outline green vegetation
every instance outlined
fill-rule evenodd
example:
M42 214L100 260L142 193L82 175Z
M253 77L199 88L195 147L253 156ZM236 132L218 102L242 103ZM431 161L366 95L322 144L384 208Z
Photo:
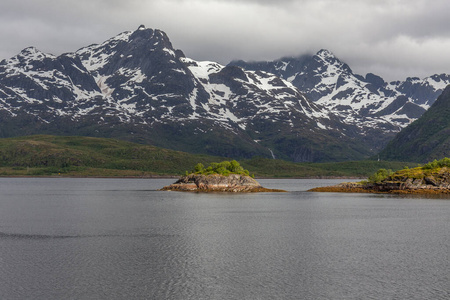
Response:
M76 176L100 176L104 177L129 176L172 176L181 174L197 162L208 164L224 158L205 155L197 155L171 150L112 139L72 136L68 137L60 136L38 135L25 137L0 139L0 176L48 176L53 175Z
M392 170L387 170L383 168L381 169L380 169L374 174L370 176L369 175L368 182L373 183L379 183L393 174Z
M249 176L249 171L244 169L236 160L230 161L223 161L219 163L212 162L206 169L202 163L198 163L194 168L194 170L190 173L197 174L208 175L213 174L217 174L225 176L232 174L244 175ZM185 173L188 174L188 172Z
M436 158L445 157L448 153L450 142L450 87L447 87L431 107L418 119L399 132L396 136L385 148L380 154L383 159L394 160L402 160L406 159L423 163Z
M415 168L404 167L403 169L393 172L390 170L383 169L379 169L375 174L371 175L368 179L368 183L379 183L386 179L393 181L404 181L405 178L417 179L421 179L441 173L442 168L446 168L450 167L450 158L445 157L445 158L424 164L423 166L419 166Z
M112 139L72 136L61 136L37 135L33 136L0 139L0 176L70 176L133 177L170 176L178 176L198 163L216 168L225 167L221 172L226 172L228 166L220 166L211 164L228 158L203 155L198 155ZM361 161L330 163L296 163L285 161L257 157L240 161L241 169L247 169L257 177L296 178L302 178L315 177L319 178L334 177L367 177L381 168L397 170L406 165L413 167L418 164L400 162L374 161Z
M412 167L417 166L417 163L411 163L387 161L378 161L372 160L324 163L294 163L281 160L277 160L262 158L251 158L253 159L240 161L244 168L248 169L258 177L297 178L309 178L313 177L318 178L341 177L347 177L366 178L381 168L396 170L402 169L405 165Z
M446 167L450 167L450 158L445 157L445 158L442 159L438 161L439 160L435 160L432 162L430 162L424 165L423 168L426 169L432 169Z

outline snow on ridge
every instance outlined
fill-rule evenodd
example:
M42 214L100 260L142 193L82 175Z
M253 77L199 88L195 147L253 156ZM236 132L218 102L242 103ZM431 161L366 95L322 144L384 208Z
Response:
M193 114L190 117L190 119L197 119L199 116L196 111L197 109L196 98L197 100L198 95L198 91L197 87L195 88L194 88L190 96L189 101L190 104L193 110Z
M261 71L257 72L253 71L245 71L247 80L237 78L233 78L234 81L239 83L250 92L244 96L243 94L237 95L232 92L229 86L222 84L214 84L209 81L209 75L220 72L225 67L217 63L208 61L198 62L188 58L181 58L182 62L187 66L193 75L197 78L197 82L202 85L205 91L210 95L208 104L202 103L202 107L211 115L222 120L230 120L236 123L244 129L249 117L241 118L225 107L232 107L240 101L249 101L253 98L252 103L258 114L279 114L283 112L297 111L311 119L315 118L318 119L322 118L329 119L329 112L319 112L318 108L308 101L293 84L272 74ZM293 127L295 123L289 118L285 121Z
M112 38L107 40L101 44L95 44L79 49L73 54L82 58L81 60L84 66L88 71L93 72L97 71L107 64L109 58L116 54L116 51L105 51L105 49L113 49L121 42L128 42L130 37L133 32L132 31L128 31L121 33Z
M35 47L31 46L33 47L28 47L24 49L16 56L13 58L23 57L27 59L27 61L31 61L42 60L46 58L52 59L56 59L56 56L52 54L46 53L45 53L41 51Z
M136 114L137 112L136 107L136 103L133 103L127 102L127 99L120 101L119 105L121 109L126 111L127 113L132 114Z
M100 49L104 48L106 46L110 45L113 47L117 45L118 43L123 42L128 42L130 37L133 32L131 31L125 31L107 40L100 44L93 44L89 46L81 48L74 53L79 54L83 54L87 52L96 52Z
M275 70L281 71L279 70L283 71L286 71L287 67L289 64L289 62L286 62L281 60L281 61L278 62L275 67L277 69Z
M316 61L321 62L325 65L328 66L333 66L341 70L344 65L344 63L343 63L337 59L333 53L328 50L323 49L318 52L313 57Z
M112 54L107 54L100 51L97 53L89 53L91 54L88 59L84 60L82 60L82 62L84 66L88 71L93 72L97 71L102 68L108 63L108 59L111 55Z
M209 76L210 74L220 72L224 67L225 66L219 64L219 63L208 61L196 61L189 58L181 58L181 60L189 69L194 75L195 77L203 79L209 80Z
M209 102L212 104L216 104L220 103L224 104L231 98L232 93L229 87L223 84L214 84L209 82L209 75L219 72L225 67L217 63L208 61L203 61L199 62L189 59L183 58L182 61L186 64L188 68L191 72L198 80L202 85L206 91L210 96Z
M8 68L10 70L14 68L25 70L31 68L34 62L41 61L45 59L49 59L54 60L58 58L52 54L48 54L41 51L34 47L29 47L22 50L18 55L14 56L7 60L6 60Z
M115 72L115 74L117 74L122 75L126 77L127 77L129 82L140 83L147 79L146 75L142 73L141 69L137 68L133 69L129 69L122 67Z
M428 84L437 90L443 90L450 84L450 80L444 80L439 78L438 77L439 81L437 81L433 78L432 77L428 77L423 80L424 82L424 83Z
M321 129L325 130L329 129L327 127L318 121L316 121L317 126Z
M170 56L175 57L176 57L176 55L174 51L173 50L166 47L165 46L162 50L170 55Z
M104 97L108 97L113 93L115 89L114 88L110 88L106 83L106 80L111 76L100 76L96 77L96 83L102 93L102 94Z

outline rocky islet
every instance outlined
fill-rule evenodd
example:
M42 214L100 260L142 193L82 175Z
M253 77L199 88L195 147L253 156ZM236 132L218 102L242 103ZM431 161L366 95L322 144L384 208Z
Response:
M201 192L230 192L234 193L255 192L284 192L286 191L275 189L270 189L262 187L255 179L249 176L236 174L231 174L227 176L216 174L202 175L204 174L188 174L190 175L183 176L173 184L172 184L161 189L167 191Z
M423 172L410 172L408 175L407 170L399 171L379 182L372 182L368 181L358 182L349 182L343 183L333 186L315 188L310 190L314 192L337 192L360 193L384 193L407 194L450 194L450 167L442 167L427 171L425 170L420 170Z

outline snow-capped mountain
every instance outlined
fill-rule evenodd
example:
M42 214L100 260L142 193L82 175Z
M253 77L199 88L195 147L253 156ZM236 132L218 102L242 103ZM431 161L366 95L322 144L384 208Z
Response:
M325 107L330 111L341 117L344 123L361 126L366 134L370 135L370 131L376 128L383 129L386 137L390 137L419 117L429 108L450 82L450 75L444 74L431 76L424 79L410 78L404 81L385 82L382 78L370 73L363 77L353 73L349 66L338 59L328 50L320 50L317 54L310 56L284 58L270 62L254 62L234 61L228 65L240 66L247 70L261 70L272 73L290 82L306 95L308 99Z
M165 32L140 26L137 31L121 33L99 45L92 45L71 53L56 56L43 53L32 47L25 49L16 56L0 63L0 135L4 137L40 133L88 135L123 138L175 149L235 157L248 157L259 155L284 158L296 161L318 161L359 159L372 154L371 149L357 140L361 136L358 126L342 123L337 115L310 101L290 82L265 71L246 71L236 66L225 66L212 62L198 62L188 58L179 50L174 50Z

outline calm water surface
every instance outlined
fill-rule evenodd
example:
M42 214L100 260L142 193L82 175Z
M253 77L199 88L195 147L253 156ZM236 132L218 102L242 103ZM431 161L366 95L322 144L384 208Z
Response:
M260 180L265 187L287 189L288 193L240 194L202 194L156 191L174 180L159 179L44 179L0 178L0 299L450 299L450 200L446 199L359 194L311 193L305 191L312 187L334 184L342 180Z

